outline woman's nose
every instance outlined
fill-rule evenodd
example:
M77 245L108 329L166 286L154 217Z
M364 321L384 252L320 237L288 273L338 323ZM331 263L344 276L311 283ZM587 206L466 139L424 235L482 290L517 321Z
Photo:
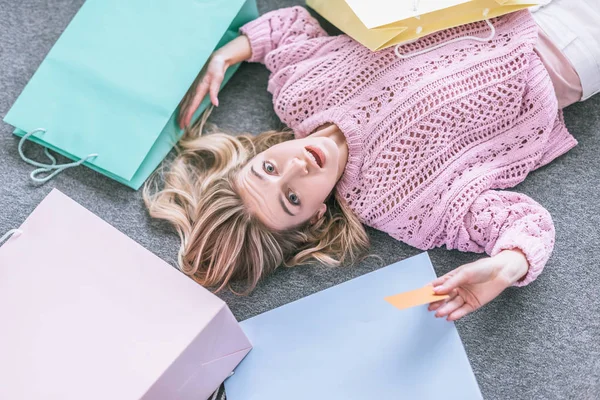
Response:
M298 158L293 158L290 162L287 167L284 174L284 179L288 180L295 177L300 176L306 175L308 172L307 165L306 161Z

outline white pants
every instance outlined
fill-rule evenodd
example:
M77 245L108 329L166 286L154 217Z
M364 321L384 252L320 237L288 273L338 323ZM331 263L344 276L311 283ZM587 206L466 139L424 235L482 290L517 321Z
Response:
M545 5L532 9L534 19L552 41L562 52L571 63L579 76L583 91L582 101L587 99L600 91L600 0L544 0Z

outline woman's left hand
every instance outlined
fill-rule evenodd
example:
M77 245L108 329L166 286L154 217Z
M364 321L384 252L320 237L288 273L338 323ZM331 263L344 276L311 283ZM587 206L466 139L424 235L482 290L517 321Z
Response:
M429 311L436 311L435 317L446 317L448 321L454 321L478 309L498 296L502 291L522 278L528 272L528 263L524 254L519 249L502 251L493 257L484 258L469 264L463 265L432 282L435 294L449 294L449 298L429 305Z

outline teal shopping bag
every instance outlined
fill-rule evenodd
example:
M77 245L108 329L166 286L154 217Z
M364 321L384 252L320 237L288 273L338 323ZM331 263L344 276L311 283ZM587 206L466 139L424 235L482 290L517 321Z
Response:
M255 0L87 0L48 54L3 120L16 128L15 133L20 136L38 129L29 139L74 160L133 188L138 189L169 152L182 133L176 124L176 108L195 78L214 50L237 36L239 27L258 16ZM229 68L224 81L224 85L238 67ZM196 116L209 104L204 101Z

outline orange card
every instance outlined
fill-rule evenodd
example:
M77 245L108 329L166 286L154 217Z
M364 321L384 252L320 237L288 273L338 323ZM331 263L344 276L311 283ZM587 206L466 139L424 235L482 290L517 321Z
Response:
M385 300L399 309L404 309L430 303L448 298L448 295L435 295L432 285L428 285L419 289L386 297Z

